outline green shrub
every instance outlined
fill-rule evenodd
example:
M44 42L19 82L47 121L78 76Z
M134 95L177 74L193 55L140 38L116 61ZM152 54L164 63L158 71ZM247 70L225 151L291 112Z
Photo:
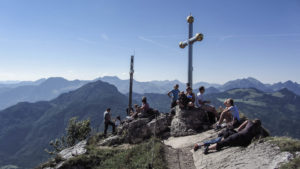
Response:
M51 151L45 149L46 152L52 155L54 155L66 148L74 146L77 143L83 140L87 139L90 134L91 130L90 124L90 120L87 120L77 121L77 117L74 117L69 120L68 128L67 126L66 130L66 134L60 138L53 140L51 140L49 144L52 146L53 150Z

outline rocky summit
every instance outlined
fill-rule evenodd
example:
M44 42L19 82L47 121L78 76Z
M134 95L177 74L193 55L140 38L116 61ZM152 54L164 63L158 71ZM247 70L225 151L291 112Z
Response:
M288 149L283 149L281 145L277 143L270 137L254 141L247 147L228 147L219 151L209 153L205 155L202 149L194 152L193 146L197 143L212 139L217 137L218 133L209 126L206 113L202 110L198 109L188 110L181 110L178 106L174 110L175 113L161 114L155 117L149 118L141 118L125 121L117 129L117 134L104 138L99 138L93 146L89 143L91 138L86 141L79 142L78 144L62 151L58 154L59 160L55 159L36 168L39 169L75 169L88 168L107 168L109 162L122 164L122 156L119 154L125 153L125 163L135 163L134 167L123 166L123 168L159 168L182 169L220 169L218 168L233 169L239 168L248 169L271 169L278 168L289 163L295 159L299 159L300 155L299 148L300 142L295 140L296 148ZM151 154L152 151L152 163L155 157L162 161L161 165L154 163L151 165L139 166L137 161L142 160L143 154ZM99 150L97 154L105 152L105 159L109 156L114 156L114 153L119 153L115 161L112 157L107 161L94 154L95 149ZM149 144L144 142L150 141L154 136L161 145L156 154L154 141ZM139 154L137 157L133 154L137 151ZM150 147L149 151L143 148ZM147 158L143 160L149 161ZM135 147L138 147L135 151ZM128 154L125 152L131 152ZM83 161L87 161L85 164Z

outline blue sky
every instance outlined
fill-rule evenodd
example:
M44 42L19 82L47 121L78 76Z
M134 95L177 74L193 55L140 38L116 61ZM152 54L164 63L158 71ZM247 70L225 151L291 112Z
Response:
M97 77L108 75L116 75L123 79L128 79L130 55L135 51L135 79L140 81L161 80L172 80L176 79L186 82L187 78L187 49L180 49L178 43L187 38L188 28L186 17L191 13L195 17L194 28L194 33L200 32L204 34L204 40L194 44L194 81L203 81L215 83L223 83L229 80L251 76L266 83L290 80L300 83L300 0L285 0L225 0L213 1L189 0L185 1L173 0L130 0L126 1L122 0L115 1L93 0L0 0L0 80L35 80L43 77L60 76L70 79L93 79Z

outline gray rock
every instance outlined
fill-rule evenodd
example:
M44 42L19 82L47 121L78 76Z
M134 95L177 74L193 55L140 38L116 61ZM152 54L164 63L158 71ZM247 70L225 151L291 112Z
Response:
M134 144L139 143L155 135L157 136L161 136L166 137L169 135L170 115L160 114L158 117L151 120L147 118L141 118L135 119L129 122L126 122L119 127L117 133L121 138L123 138L124 143L132 143Z
M196 133L200 131L206 130L208 127L208 122L207 124L208 118L207 113L201 109L185 110L179 108L179 106L176 106L176 114L173 119L171 123L171 136L182 136L191 135Z
M171 137L163 141L166 145L177 151L182 151L188 149L192 153L194 164L197 169L216 169L220 168L229 169L272 169L279 168L282 164L286 163L295 158L299 155L299 151L294 154L289 152L281 152L278 146L273 144L269 141L262 142L258 141L252 143L247 147L229 147L225 148L220 151L212 151L206 155L203 154L203 148L197 151L193 151L193 147L195 143L200 143L204 141L212 139L217 137L218 133L213 130L209 130L199 134L181 137ZM167 154L168 156L173 154ZM181 162L178 164L182 164Z
M117 135L113 136L112 136L100 141L98 144L100 146L111 146L121 144L123 143L123 138L121 136Z
M79 143L72 147L65 149L58 153L58 155L59 155L65 160L67 160L75 156L77 156L83 154L87 151L85 148L87 141L85 140L80 142Z
M127 143L132 143L134 144L139 143L148 138L150 138L151 134L150 130L147 126L147 124L149 121L149 119L147 118L138 118L128 123L124 123L120 129L118 131L118 135L119 135L124 138L124 142Z
M162 115L159 116L155 119L154 119L148 123L147 122L147 127L149 128L152 135L156 135L157 136L161 135L166 132L167 132L169 128L168 125L169 127L167 116L162 114Z

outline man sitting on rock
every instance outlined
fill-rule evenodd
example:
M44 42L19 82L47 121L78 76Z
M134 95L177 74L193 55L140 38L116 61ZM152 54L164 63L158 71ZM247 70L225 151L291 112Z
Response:
M114 134L115 132L115 123L111 121L111 116L110 114L111 108L107 108L107 109L104 113L104 123L105 127L104 130L104 134L106 137L108 126L110 125L112 126L112 130Z
M197 93L196 100L196 107L200 108L206 111L208 114L210 121L212 124L216 122L215 118L217 118L219 116L214 106L208 105L208 104L212 102L209 101L204 99L204 96L205 90L204 86L201 86L199 89L199 93Z
M217 123L216 129L221 129L221 125L224 119L226 120L226 123L228 127L231 126L235 127L239 126L240 122L239 112L237 108L234 104L234 103L233 99L229 98L230 99L225 100L224 104L226 107L222 112L220 116L220 118L218 122Z

